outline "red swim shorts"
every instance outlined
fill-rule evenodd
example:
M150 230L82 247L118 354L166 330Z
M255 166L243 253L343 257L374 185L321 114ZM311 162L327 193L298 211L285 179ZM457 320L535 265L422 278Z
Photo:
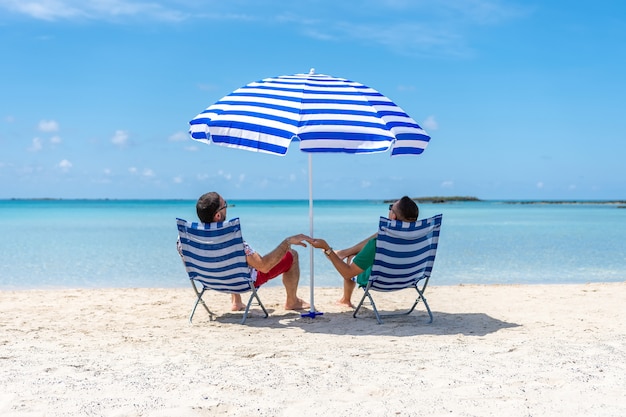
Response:
M266 273L257 270L257 277L254 285L257 288L272 279L282 274L290 269L293 263L293 256L291 251L287 251L287 252L279 262L279 263Z

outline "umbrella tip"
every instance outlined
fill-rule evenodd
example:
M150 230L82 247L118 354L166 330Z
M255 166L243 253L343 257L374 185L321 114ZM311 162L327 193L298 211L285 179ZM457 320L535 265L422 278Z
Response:
M311 68L309 72L309 75L314 75L315 73L315 68Z

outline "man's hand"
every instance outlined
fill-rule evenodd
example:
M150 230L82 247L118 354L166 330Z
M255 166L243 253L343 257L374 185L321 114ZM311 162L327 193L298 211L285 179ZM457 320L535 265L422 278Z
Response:
M304 242L310 242L314 239L306 235L302 234L298 234L287 238L284 240L290 245L298 245L300 246L307 247L306 243Z

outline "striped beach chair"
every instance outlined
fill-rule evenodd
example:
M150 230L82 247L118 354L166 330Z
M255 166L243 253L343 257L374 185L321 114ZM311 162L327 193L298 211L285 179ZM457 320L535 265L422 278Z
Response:
M177 225L178 229L181 255L192 286L197 297L189 318L191 324L198 304L202 304L212 320L214 315L208 307L202 298L206 290L212 290L225 293L241 293L252 292L243 314L241 324L245 323L251 306L254 300L262 309L267 318L268 314L258 295L246 260L239 218L224 222L210 223L188 222L177 217Z
M380 217L375 257L369 280L364 288L364 294L353 315L355 319L366 298L368 300L380 325L383 317L411 314L421 299L424 304L432 324L433 316L424 294L431 275L436 254L442 219L442 213L424 220L413 222L404 222ZM418 295L413 305L408 311L400 313L381 315L373 301L372 291L396 291L413 287L417 291Z

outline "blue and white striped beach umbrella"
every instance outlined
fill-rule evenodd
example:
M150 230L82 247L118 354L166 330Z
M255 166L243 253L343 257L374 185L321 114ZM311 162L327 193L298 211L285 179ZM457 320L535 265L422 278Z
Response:
M263 79L240 88L216 102L190 121L190 134L193 139L208 144L212 142L218 145L285 156L292 140L300 141L300 150L309 153L309 211L310 235L313 235L312 153L346 153L355 154L385 152L391 149L391 156L421 154L431 138L417 123L392 101L374 89L349 80L316 73L312 69L309 73ZM311 315L314 311L313 296L313 248L311 248Z
M300 150L305 152L366 153L385 152L391 148L391 155L422 154L431 138L417 123L392 101L375 90L356 82L321 74L315 74L312 69L309 74L299 74L266 79L248 84L221 99L194 118L190 123L190 133L192 138L198 141L254 151L285 155L292 140L300 140Z

